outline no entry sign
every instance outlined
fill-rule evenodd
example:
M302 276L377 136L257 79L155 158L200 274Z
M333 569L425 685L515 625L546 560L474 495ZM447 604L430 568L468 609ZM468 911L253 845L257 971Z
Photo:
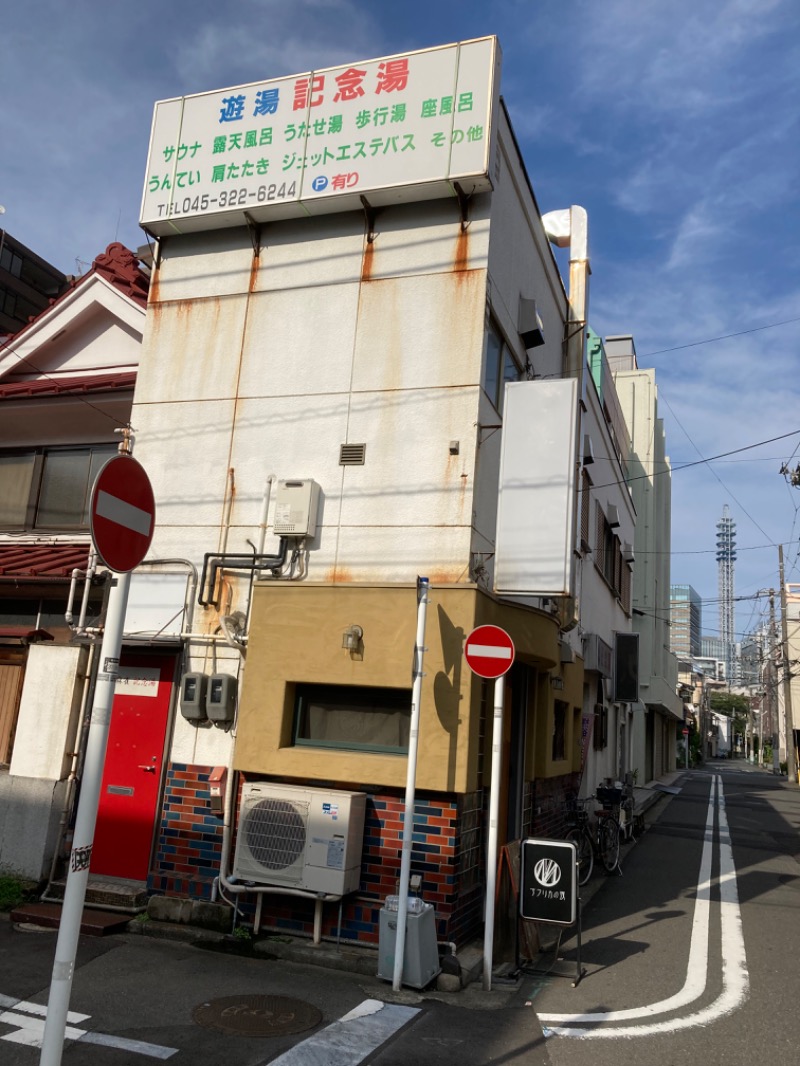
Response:
M492 625L483 625L474 629L467 638L465 649L466 661L474 673L483 678L492 679L502 676L509 670L514 660L514 645L508 633L499 627Z
M155 501L149 478L141 465L132 456L121 454L109 460L101 469L94 484L91 501L91 533L95 548L105 565L115 572L127 573L141 563L149 548L153 535L155 515Z

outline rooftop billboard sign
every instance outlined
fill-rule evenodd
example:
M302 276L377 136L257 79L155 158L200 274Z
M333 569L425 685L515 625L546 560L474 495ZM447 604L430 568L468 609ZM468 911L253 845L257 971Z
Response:
M371 207L452 195L455 182L468 194L491 189L489 166L493 114L499 86L499 48L495 36L435 48L341 66L224 90L160 101L155 106L140 218L142 226L155 236L242 225L246 223L360 209L365 198Z

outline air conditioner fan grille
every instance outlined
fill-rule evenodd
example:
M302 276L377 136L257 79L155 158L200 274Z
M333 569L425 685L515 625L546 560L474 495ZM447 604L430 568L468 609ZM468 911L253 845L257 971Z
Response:
M306 839L306 818L298 807L304 806L277 799L262 799L251 806L245 815L241 829L244 834L246 843L253 860L266 870L284 870L298 861L303 855Z

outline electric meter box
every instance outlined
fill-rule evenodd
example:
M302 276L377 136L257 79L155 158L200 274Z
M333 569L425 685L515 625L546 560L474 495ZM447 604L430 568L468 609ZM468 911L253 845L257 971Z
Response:
M273 522L273 534L286 537L313 538L316 533L320 489L318 484L312 479L279 481L275 493L275 506Z
M214 674L209 678L206 696L206 708L207 716L212 722L226 724L232 723L234 719L237 689L237 680L234 676L225 674Z
M180 710L183 717L189 721L205 721L207 717L206 699L207 681L207 675L200 673L187 673L182 677L180 693Z

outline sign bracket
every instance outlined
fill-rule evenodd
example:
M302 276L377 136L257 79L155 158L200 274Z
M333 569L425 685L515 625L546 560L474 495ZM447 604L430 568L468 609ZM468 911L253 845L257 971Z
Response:
M377 235L375 228L376 219L379 212L373 205L371 205L365 196L361 194L360 199L365 214L367 233L367 240L368 244L372 244L375 240Z
M261 242L261 225L255 221L246 210L243 214L247 225L250 238L254 253L256 259L260 258Z
M459 205L461 228L462 233L465 233L469 225L469 205L473 195L465 193L459 182L455 181L452 184Z

